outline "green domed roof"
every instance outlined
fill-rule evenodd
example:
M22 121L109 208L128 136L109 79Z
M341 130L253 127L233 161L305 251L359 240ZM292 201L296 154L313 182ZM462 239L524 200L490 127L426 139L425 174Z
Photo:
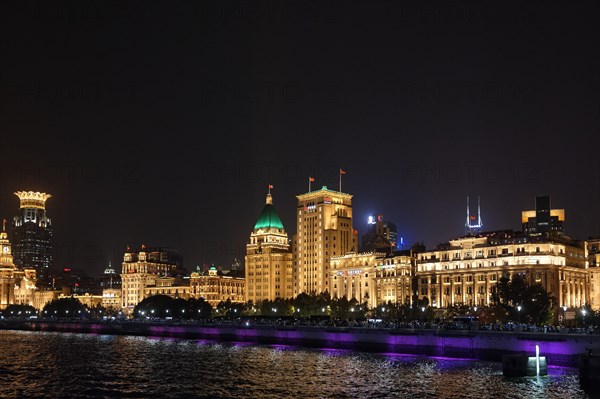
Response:
M254 229L274 228L279 229L285 229L276 211L274 205L267 203L264 207L261 214L258 219L254 227Z

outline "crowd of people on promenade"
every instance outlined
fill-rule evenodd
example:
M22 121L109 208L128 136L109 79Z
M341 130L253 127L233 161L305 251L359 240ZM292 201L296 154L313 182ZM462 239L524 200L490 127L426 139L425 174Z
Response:
M504 323L482 323L475 321L446 321L440 320L423 322L418 320L407 322L386 321L379 319L341 321L328 318L263 318L257 317L249 318L242 317L235 319L219 318L203 320L201 324L231 325L244 327L259 326L286 327L314 327L347 328L387 329L404 330L433 330L438 332L447 331L480 331L526 333L559 334L600 334L600 328L595 326L577 327L570 326L542 325L512 322ZM196 323L199 321L176 321L186 323Z

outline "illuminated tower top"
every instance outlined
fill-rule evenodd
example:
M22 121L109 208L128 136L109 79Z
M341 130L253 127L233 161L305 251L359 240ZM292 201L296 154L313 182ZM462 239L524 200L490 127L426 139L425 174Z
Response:
M469 202L469 198L467 195L466 221L465 226L468 234L476 234L480 232L483 226L481 215L480 206L480 199L478 195L477 200L477 215L471 214L470 209Z
M281 220L273 204L272 196L270 190L266 197L265 205L255 225L250 237L250 242L247 246L247 255L269 249L275 251L289 251L289 246L288 237Z
M41 280L48 276L48 272L52 264L52 223L46 212L46 202L51 196L50 194L31 191L19 191L14 193L20 199L20 205L19 214L13 218L13 233L12 238L13 244L12 249L15 265L22 268L34 268Z
M51 196L50 194L38 192L28 191L21 191L13 193L20 199L20 209L40 209L45 210L45 203Z

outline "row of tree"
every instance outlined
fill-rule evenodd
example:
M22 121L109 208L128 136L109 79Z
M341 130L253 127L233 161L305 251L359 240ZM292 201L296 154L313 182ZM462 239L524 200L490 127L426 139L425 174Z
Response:
M308 318L313 317L330 317L336 320L361 320L372 318L393 322L428 321L452 320L457 317L467 315L476 316L481 323L504 323L510 321L540 324L549 324L558 319L556 313L558 309L554 304L552 297L539 284L529 285L523 277L516 275L511 279L501 278L491 293L492 306L473 307L459 305L441 309L431 308L427 299L417 300L410 304L402 304L389 302L370 309L366 302L361 303L355 299L333 298L327 292L313 295L303 293L292 299L265 300L258 303L233 303L229 300L221 302L213 309L209 303L203 299L176 299L163 295L157 295L145 299L136 306L133 313L133 318L171 318L189 320L204 320L216 317L234 319L244 316L283 317ZM34 316L61 318L100 319L105 316L117 316L118 311L100 307L87 307L75 298L62 298L51 301L38 313L36 309L28 305L11 305L1 312L4 318L27 318ZM600 325L600 312L594 312L588 306L576 312L575 325Z

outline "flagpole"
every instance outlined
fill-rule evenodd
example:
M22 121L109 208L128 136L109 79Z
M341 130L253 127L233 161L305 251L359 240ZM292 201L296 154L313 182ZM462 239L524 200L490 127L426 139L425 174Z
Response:
M309 176L308 181L308 192L311 192L311 179Z
M341 194L342 190L342 171L340 168L339 173L339 191Z

